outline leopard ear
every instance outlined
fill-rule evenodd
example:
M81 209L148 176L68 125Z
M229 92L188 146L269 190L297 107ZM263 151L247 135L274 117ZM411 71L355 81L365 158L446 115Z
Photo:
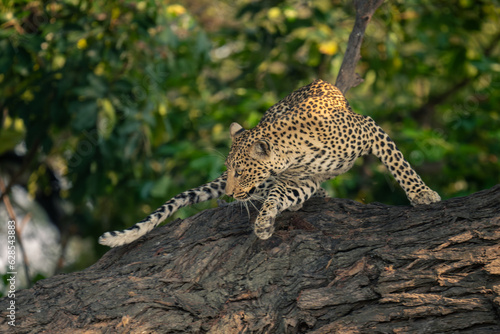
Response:
M233 140L244 132L245 132L245 129L239 124L235 122L233 122L230 126L230 133L231 137Z
M263 160L269 158L270 158L271 152L271 148L268 142L263 140L256 140L258 141L254 142L250 148L249 153L252 158L259 160Z

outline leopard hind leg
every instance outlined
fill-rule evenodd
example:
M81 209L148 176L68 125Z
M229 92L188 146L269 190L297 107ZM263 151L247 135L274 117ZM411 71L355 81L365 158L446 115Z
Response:
M380 159L382 163L386 166L406 193L407 197L412 205L430 204L441 200L439 194L428 187L405 159L403 155L394 142L371 118L367 117L367 125L371 134L371 152Z

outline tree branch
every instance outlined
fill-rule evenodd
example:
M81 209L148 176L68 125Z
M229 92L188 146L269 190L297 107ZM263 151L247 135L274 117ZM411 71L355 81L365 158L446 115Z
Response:
M356 66L361 57L360 54L360 50L366 28L377 8L382 4L384 0L354 0L354 5L356 9L356 16L354 26L349 38L348 43L341 67L335 84L344 94L351 88L360 84L364 80L355 71Z
M207 210L184 220L178 220L157 229L132 244L110 250L94 265L81 272L59 275L37 282L33 288L16 292L16 333L102 332L139 333L315 333L500 333L500 210L500 184L492 188L463 198L455 198L425 206L391 206L375 203L365 205L346 199L311 199L300 211L284 213L278 217L276 234L268 240L257 240L250 226L257 212L252 210L253 218L235 207L228 206ZM0 332L9 332L7 313L10 300L4 297L0 302Z

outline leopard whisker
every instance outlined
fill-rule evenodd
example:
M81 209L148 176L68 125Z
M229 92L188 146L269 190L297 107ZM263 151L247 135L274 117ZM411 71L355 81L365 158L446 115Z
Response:
M227 156L220 151L214 148L210 148L212 149L208 149L212 152L217 154L214 155L216 156L224 161L226 160Z
M259 210L255 204L255 203L252 202L254 201L249 201L256 210L259 211Z
M245 202L243 202L243 204L246 209L248 216L249 221L251 218L250 210L249 209L248 204L245 200Z

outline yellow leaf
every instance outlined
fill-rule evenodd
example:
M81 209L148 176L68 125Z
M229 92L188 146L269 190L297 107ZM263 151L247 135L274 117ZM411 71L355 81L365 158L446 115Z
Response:
M98 118L97 127L99 137L108 138L112 132L114 128L116 121L116 112L114 107L109 99L99 99L98 102L100 109L98 114Z
M30 90L26 90L22 95L21 97L22 99L23 100L28 102L33 100L34 99L34 95Z
M115 7L115 8L112 9L111 16L111 20L114 21L120 17L120 9Z
M186 11L185 7L181 6L183 5L176 4L172 4L174 5L171 5L166 8L167 14L173 15L176 16L184 14Z
M137 3L137 9L140 11L142 11L146 9L147 7L147 3L144 1L140 1L142 2Z
M281 15L281 10L277 7L273 7L269 9L268 14L267 14L269 19L274 20L280 17Z
M77 43L77 48L81 50L86 49L88 47L87 40L84 38L80 39L79 39Z
M160 103L158 108L158 112L160 116L165 116L167 113L167 107L165 103Z
M100 76L104 73L105 67L104 63L100 62L94 69L94 74L98 76Z
M298 28L297 28L292 31L292 35L295 35L297 38L306 40L307 37L311 35L311 28L307 27L300 27Z
M337 53L338 49L338 44L334 41L328 41L319 44L319 51L324 54L331 55L333 55Z
M212 132L214 136L222 135L221 134L225 131L224 125L220 123L218 123L213 127Z
M62 55L55 55L52 61L52 63L53 69L57 70L63 68L65 64L66 58ZM85 40L85 46L82 48L77 45L78 48L81 49L88 47ZM80 43L80 42L81 41L77 42Z
M298 14L298 12L293 8L288 8L284 10L284 14L287 19L293 20L297 18Z

